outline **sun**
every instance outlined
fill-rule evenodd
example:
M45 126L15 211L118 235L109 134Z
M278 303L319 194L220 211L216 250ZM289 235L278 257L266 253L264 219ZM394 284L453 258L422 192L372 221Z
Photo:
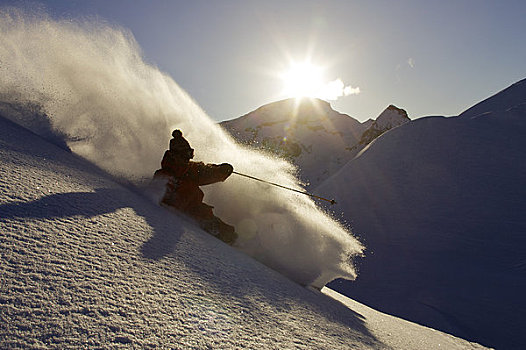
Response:
M281 78L283 82L283 94L289 97L299 98L306 97L315 98L320 96L324 88L323 68L308 62L303 62L301 63L292 63L286 71L281 74Z

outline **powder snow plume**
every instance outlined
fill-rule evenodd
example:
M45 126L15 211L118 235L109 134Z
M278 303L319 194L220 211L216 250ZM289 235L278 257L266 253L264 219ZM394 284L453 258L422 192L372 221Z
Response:
M30 106L28 114L37 106L40 118L48 118L52 128L63 137L71 150L117 176L134 181L149 178L159 166L164 150L167 149L173 128L180 128L195 150L197 160L215 163L230 162L235 170L295 188L301 189L294 175L294 169L289 163L271 158L238 145L166 74L144 61L140 48L130 32L101 21L52 19L46 14L11 8L0 8L0 97L2 103ZM363 247L346 229L319 209L309 197L249 180L234 174L223 183L203 187L206 202L214 206L216 215L236 227L242 243L241 250L299 283L320 286L336 278L354 279L356 275L351 258L362 253Z

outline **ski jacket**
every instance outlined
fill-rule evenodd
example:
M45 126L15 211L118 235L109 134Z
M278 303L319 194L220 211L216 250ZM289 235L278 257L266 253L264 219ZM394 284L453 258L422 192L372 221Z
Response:
M223 181L231 175L233 168L229 163L218 164L205 164L201 162L188 161L175 155L170 151L166 151L161 162L161 167L164 172L174 177L179 181L189 181L194 182L199 186L210 184Z
M166 151L161 163L162 169L156 172L156 175L169 177L166 193L162 201L164 203L189 214L194 217L199 218L206 218L212 215L212 207L202 203L204 195L203 191L198 187L201 186L223 181L231 175L233 168L230 164L225 163L221 164L206 164L202 162L187 161L176 156L170 151Z

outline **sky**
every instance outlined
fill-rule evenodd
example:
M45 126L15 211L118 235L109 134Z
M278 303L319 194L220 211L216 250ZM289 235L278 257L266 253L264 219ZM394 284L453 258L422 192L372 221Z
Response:
M172 1L79 0L30 2L0 0L0 5L13 5L25 7L40 7L56 18L78 18L102 21L129 30L142 48L144 59L168 74L195 99L213 120L219 121L237 118L265 104L288 97L283 76L292 66L307 62L320 69L320 82L340 84L342 96L329 101L334 109L362 121L377 117L390 103L405 109L412 119L430 115L457 115L474 104L526 77L526 46L522 36L526 29L526 2L518 0L488 1L484 0L426 1L411 0L391 1L318 1L304 0L276 1L272 0Z

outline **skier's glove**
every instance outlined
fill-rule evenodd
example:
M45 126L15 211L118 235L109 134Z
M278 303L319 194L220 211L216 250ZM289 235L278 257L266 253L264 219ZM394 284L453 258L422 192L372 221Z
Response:
M229 177L232 174L233 170L233 166L227 163L224 163L220 164L220 165L225 175L225 179Z

